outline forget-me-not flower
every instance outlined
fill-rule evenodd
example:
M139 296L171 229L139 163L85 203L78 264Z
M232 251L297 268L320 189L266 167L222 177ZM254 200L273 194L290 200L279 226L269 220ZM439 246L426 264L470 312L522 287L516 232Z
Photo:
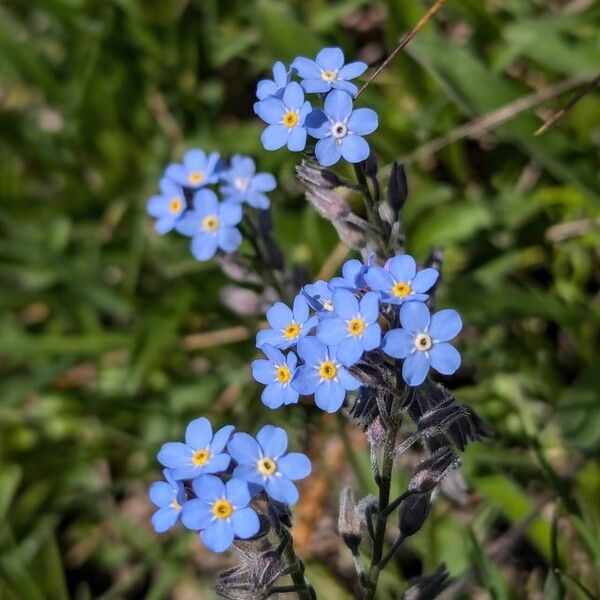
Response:
M188 188L197 189L208 184L217 182L218 176L216 170L219 159L219 154L215 152L207 156L204 151L197 149L193 149L186 152L183 157L183 164L172 164L168 166L165 172L165 176L182 186Z
M338 289L333 292L333 301L335 308L335 312L333 316L320 322L317 328L316 336L322 342L329 346L337 346L337 359L345 366L351 366L359 360L363 352L373 350L379 346L381 339L381 328L377 321L379 316L379 295L375 292L367 292L359 302L352 292L342 289Z
M297 403L299 395L297 391L292 388L290 384L296 369L297 357L291 350L286 356L281 351L269 344L264 344L261 348L268 360L260 359L252 361L252 374L255 380L266 385L261 396L262 401L267 407L274 409L284 405Z
M234 155L231 160L231 167L221 174L221 178L224 183L221 188L225 200L241 203L245 201L250 205L259 209L267 209L270 203L268 198L264 193L274 190L277 184L274 176L269 173L256 173L256 167L254 162L251 158L238 155Z
M292 385L300 394L307 395L314 394L315 404L324 411L331 413L339 409L344 400L346 391L359 389L360 384L339 361L336 355L336 348L325 345L315 337L304 337L298 344L297 350L299 355L303 360L305 364L297 368L296 374L292 381Z
M324 110L318 109L313 110L306 120L307 129L311 135L319 140L315 147L315 154L318 161L322 166L330 166L338 162L341 157L351 163L357 163L367 159L370 152L369 145L362 136L372 133L378 127L378 116L372 109L364 108L353 110L351 96L342 90L333 90L325 97Z
M386 263L384 267L374 266L369 267L364 277L370 288L381 293L382 301L391 304L401 304L406 301L411 300L425 301L429 297L426 293L436 282L440 273L434 268L426 268L417 272L416 262L412 256L404 254L393 257Z
M305 119L312 109L310 102L304 100L304 92L298 83L292 81L286 87L281 98L271 96L255 104L255 111L260 118L269 125L262 133L261 140L265 149L270 150L276 150L286 145L290 151L302 151L306 144L306 136Z
M311 93L328 93L332 88L342 90L353 96L357 91L357 87L349 81L363 74L367 67L366 63L358 61L344 65L344 54L340 48L323 48L317 55L314 61L304 57L299 57L294 60L291 66L303 80L301 84L305 91Z
M184 487L182 482L178 481L173 478L169 469L164 469L163 474L166 481L160 481L154 482L150 488L149 493L150 500L159 508L153 515L151 521L154 530L158 533L162 533L173 527L177 522L181 516L181 510L185 500Z
M313 283L305 285L302 290L303 295L306 297L310 305L317 313L320 318L325 318L330 315L331 315L334 309L332 298L332 291L328 283L323 280L319 280Z
M292 481L302 479L308 476L311 471L311 463L307 456L301 453L286 453L288 442L287 434L282 428L266 425L257 434L256 439L245 433L238 433L234 435L228 445L228 449L232 457L238 464L234 470L234 477L239 477L253 484L263 486L268 495L277 501L292 505L298 500L298 491Z
M256 90L256 95L259 101L271 96L281 97L285 88L289 81L290 77L290 72L281 61L276 61L272 68L273 80L265 79L258 82Z
M298 294L294 301L292 310L282 302L276 302L266 313L267 320L271 328L259 331L256 338L256 345L259 349L265 344L269 344L280 349L286 349L295 344L302 338L307 335L316 324L319 319L315 316L309 317L309 306L306 300L302 295Z
M228 468L230 461L229 455L223 451L234 429L232 425L224 426L213 435L212 425L208 419L201 417L190 422L186 428L185 437L185 443L179 442L167 442L161 448L157 457L160 463L170 469L172 477L176 480L192 479L201 474L222 472Z
M246 539L251 537L258 533L260 526L258 515L250 506L251 496L246 482L242 479L234 477L224 484L220 478L213 475L201 475L192 482L192 486L197 498L185 502L182 513L182 522L189 529L200 531L200 537L206 547L215 552L223 552L231 546L235 537Z
M402 375L407 384L411 386L420 385L425 379L430 367L442 374L447 375L453 374L458 368L461 362L460 354L448 341L456 336L462 328L462 322L458 313L452 309L440 310L432 315L424 302L407 302L400 307L400 320L401 328L391 330L384 336L383 349L390 357L403 359Z
M171 231L186 208L186 200L182 187L164 176L160 181L159 186L161 194L153 196L149 199L147 206L147 213L157 219L154 225L156 231L161 235Z
M231 201L219 202L217 196L212 190L203 189L196 192L193 199L193 210L188 211L176 224L176 230L182 234L192 238L191 251L195 258L201 261L210 259L216 253L217 249L230 253L236 250L242 242L241 232L235 227L242 219L242 208L240 204Z

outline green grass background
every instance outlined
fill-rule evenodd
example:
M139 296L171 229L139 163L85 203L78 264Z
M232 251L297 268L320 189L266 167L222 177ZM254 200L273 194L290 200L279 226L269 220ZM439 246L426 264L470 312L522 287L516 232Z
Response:
M239 317L224 306L218 293L226 281L215 264L194 262L183 237L155 235L144 208L165 166L190 146L255 156L261 169L275 173L280 187L272 195L278 239L291 259L315 275L337 243L334 231L307 206L292 171L298 155L261 150L260 124L251 112L255 83L276 60L312 54L325 45L342 45L348 57L381 58L427 9L426 3L412 0L374 2L309 0L170 0L162 2L123 0L2 0L0 12L0 597L10 599L209 598L217 562L206 554L200 558L191 533L156 537L148 527L147 485L159 474L154 454L163 442L181 437L186 421L203 413L219 424L231 421L250 431L267 421L285 424L296 444L311 448L299 410L266 414L248 374L253 344L244 342L196 350L185 344L188 335L240 325L255 328L255 319ZM599 188L600 104L597 90L583 98L565 118L540 138L532 135L544 118L563 105L600 66L599 8L593 1L449 0L439 14L359 99L380 113L380 129L370 138L382 168L399 158L406 159L411 195L401 216L411 252L422 261L433 246L444 249L444 282L439 291L439 305L457 307L467 324L461 339L464 367L451 382L459 399L472 405L495 430L492 442L470 446L463 468L473 496L460 510L440 499L425 530L409 543L404 559L431 571L442 560L465 583L464 598L583 598L600 594L600 417ZM506 122L430 151L424 145L464 124L566 80L571 90L511 116ZM348 598L338 571L309 550L307 571L324 598ZM380 598L398 598L403 570L395 567L383 581ZM516 528L522 534L508 552L496 552L495 542ZM368 458L358 449L358 463Z

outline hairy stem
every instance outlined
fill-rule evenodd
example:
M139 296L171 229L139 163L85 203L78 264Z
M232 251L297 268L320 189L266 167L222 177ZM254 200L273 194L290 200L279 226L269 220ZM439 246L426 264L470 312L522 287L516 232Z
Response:
M304 572L304 564L296 554L294 549L292 537L287 529L280 527L277 532L279 536L285 544L285 548L283 554L284 559L287 564L297 566L290 573L297 595L300 600L316 600L317 596L315 591L311 584L306 580Z

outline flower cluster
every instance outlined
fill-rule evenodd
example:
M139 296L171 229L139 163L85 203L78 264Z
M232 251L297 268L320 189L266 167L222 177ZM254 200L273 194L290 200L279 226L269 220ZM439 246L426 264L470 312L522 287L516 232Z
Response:
M169 442L164 444L158 454L158 460L165 468L163 472L165 481L154 482L149 491L151 501L158 507L152 518L153 529L160 533L172 528L179 520L189 529L198 532L205 545L214 552L222 552L229 548L235 538L246 539L256 536L260 529L259 515L252 505L252 498L262 492L275 501L289 505L298 501L298 491L293 482L308 476L311 471L311 463L305 454L287 452L288 437L283 429L269 425L264 426L254 438L243 432L234 433L234 426L228 425L214 432L209 420L203 417L190 421L186 429L184 442Z
M350 81L364 73L368 66L362 62L345 63L343 51L338 48L324 48L317 55L315 60L297 56L288 69L280 62L274 63L272 80L259 81L256 92L258 100L254 105L255 113L268 125L262 134L262 143L266 150L276 150L286 145L290 151L301 151L305 148L308 134L317 140L315 151L316 158L322 166L331 166L343 158L352 164L366 160L370 153L369 146L363 136L371 133L378 128L378 115L371 109L365 108L353 109L353 96L357 91L357 86ZM314 108L304 97L305 92L318 94L324 99L322 108ZM300 78L300 83L291 80L294 74Z
M218 152L207 156L203 150L191 149L184 154L182 164L170 164L159 182L160 194L150 198L147 205L148 214L156 218L155 228L158 233L164 234L174 229L183 235L191 238L191 251L195 258L202 261L212 258L218 250L230 254L240 246L242 239L238 226L242 219L242 207L244 203L252 207L263 210L269 208L269 199L265 194L275 189L276 181L273 175L268 173L257 173L254 161L249 157L234 155L229 164L219 158ZM222 197L221 201L211 186L218 187Z
M437 270L429 267L418 271L414 258L405 254L390 258L383 267L349 259L343 266L342 276L308 285L295 298L292 309L279 301L266 312L270 328L259 331L256 344L268 358L252 362L252 372L255 379L266 386L262 393L262 401L270 408L298 402L299 395L314 395L316 405L328 412L335 412L342 405L347 391L355 390L361 385L354 366L368 357L381 361L381 351L391 359L402 359L402 377L409 386L418 386L424 382L430 367L444 375L453 374L461 364L460 353L448 342L460 332L463 323L454 309L441 310L431 315L426 302L439 274Z

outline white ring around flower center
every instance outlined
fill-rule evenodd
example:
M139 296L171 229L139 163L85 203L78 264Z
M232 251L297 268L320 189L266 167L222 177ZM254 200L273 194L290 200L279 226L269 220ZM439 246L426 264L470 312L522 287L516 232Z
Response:
M234 184L236 188L242 191L244 191L248 189L250 183L250 179L246 177L236 177L234 180Z
M327 82L331 82L336 80L337 78L337 71L329 70L322 70L321 73L321 79L322 79Z
M424 333L420 333L415 336L414 340L414 344L417 350L424 352L430 350L433 344L432 338L428 334Z
M335 139L340 139L346 136L347 132L347 127L345 123L337 122L332 125L331 129L332 135Z

